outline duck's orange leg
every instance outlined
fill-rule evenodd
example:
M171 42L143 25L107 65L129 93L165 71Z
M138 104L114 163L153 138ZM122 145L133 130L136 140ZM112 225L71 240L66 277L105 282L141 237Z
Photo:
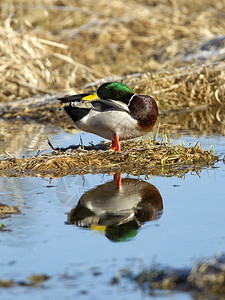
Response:
M112 148L111 146L110 150L116 150L116 145L114 140L112 140Z
M114 135L114 140L112 140L112 148L111 146L110 150L114 150L120 152L121 152L119 140L119 138L117 134Z
M122 185L122 174L120 173L116 173L114 176L114 180L116 180L118 189L120 189Z

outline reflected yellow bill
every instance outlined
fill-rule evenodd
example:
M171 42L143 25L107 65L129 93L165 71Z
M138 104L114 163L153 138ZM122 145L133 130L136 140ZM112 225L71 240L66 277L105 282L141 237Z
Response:
M106 226L101 225L97 225L93 224L90 226L91 230L99 231L103 233L105 233L106 227Z

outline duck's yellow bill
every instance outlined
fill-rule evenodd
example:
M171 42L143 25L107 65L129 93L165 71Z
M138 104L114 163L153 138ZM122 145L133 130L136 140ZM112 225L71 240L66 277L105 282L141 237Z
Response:
M82 98L82 100L89 101L95 101L100 99L97 94L97 92L94 93L89 95Z
M90 228L91 228L91 230L99 231L103 233L105 233L106 227L107 226L102 225L98 225L92 224Z

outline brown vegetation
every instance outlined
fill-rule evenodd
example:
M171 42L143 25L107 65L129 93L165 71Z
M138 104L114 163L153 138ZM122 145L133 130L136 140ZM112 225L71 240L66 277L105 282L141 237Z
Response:
M225 38L224 34L225 0L209 1L162 0L158 1L132 0L125 3L121 0L106 1L101 0L97 3L86 0L75 1L61 0L30 1L26 0L11 0L0 4L0 61L0 115L7 119L12 118L32 119L42 123L50 123L68 130L74 125L60 112L56 97L59 92L70 93L94 90L101 82L114 80L122 81L130 86L134 92L150 94L157 100L161 114L155 131L169 135L170 130L178 131L182 129L200 130L204 133L220 132L224 135L225 63ZM131 172L131 166L138 156L143 160L143 168L135 165L133 172L148 174L152 164L151 156L155 159L154 165L158 165L160 174L182 162L181 156L187 161L188 168L199 160L189 155L192 148L183 148L184 153L182 154L169 145L153 146L143 152L141 145L137 145L138 152L128 149L133 142L128 142L127 150L120 154L121 163L117 166L115 153L109 151L107 156L101 157L101 151L83 151L49 154L22 160L11 158L1 162L1 174L9 174L12 167L22 174L34 174L59 176L68 172L78 172L78 157L84 160L84 172L101 172L107 166L112 172L117 171ZM202 161L211 162L213 155L205 152ZM93 166L87 162L93 159ZM189 116L184 119L182 112ZM172 113L174 118L166 116ZM181 168L175 167L175 173ZM142 155L144 152L148 160Z
M11 158L5 159L0 162L0 175L13 176L18 175L23 176L27 175L32 176L41 176L60 177L69 174L108 173L114 174L118 172L136 175L158 175L171 176L175 175L180 177L189 171L200 172L204 167L212 165L219 159L214 155L212 149L210 152L203 149L197 144L189 148L184 147L183 145L173 146L174 145L150 141L144 141L138 141L121 142L123 151L121 153L109 150L110 144L103 144L95 146L83 147L73 147L76 149L60 149L48 154L37 155L29 158Z
M131 85L135 91L153 94L161 107L167 108L171 105L175 107L187 106L191 107L199 103L214 104L219 104L224 101L225 89L224 82L225 78L224 49L225 41L224 34L225 0L213 1L174 1L168 0L154 1L134 0L127 2L116 0L108 2L101 0L96 3L84 0L73 2L65 0L30 1L12 0L0 4L1 13L0 32L0 57L1 61L0 74L0 101L11 101L32 96L38 93L45 94L52 94L58 91L83 91L85 86L90 87L89 83L97 81L93 88L97 86L100 79L111 80L125 76L125 82ZM126 79L127 75L139 72L133 77Z

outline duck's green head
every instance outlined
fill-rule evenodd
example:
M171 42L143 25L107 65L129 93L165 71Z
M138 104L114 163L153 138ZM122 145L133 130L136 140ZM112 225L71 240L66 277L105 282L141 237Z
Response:
M118 82L109 82L101 85L97 90L97 96L98 94L99 98L104 99L119 100L127 104L128 104L129 101L134 94L130 89L129 87L122 83Z
M94 93L84 97L82 100L86 100L93 101L101 99L110 100L118 100L123 102L127 104L129 103L129 101L134 94L130 89L129 87L122 83L118 82L108 82L103 84L97 89L98 90Z

